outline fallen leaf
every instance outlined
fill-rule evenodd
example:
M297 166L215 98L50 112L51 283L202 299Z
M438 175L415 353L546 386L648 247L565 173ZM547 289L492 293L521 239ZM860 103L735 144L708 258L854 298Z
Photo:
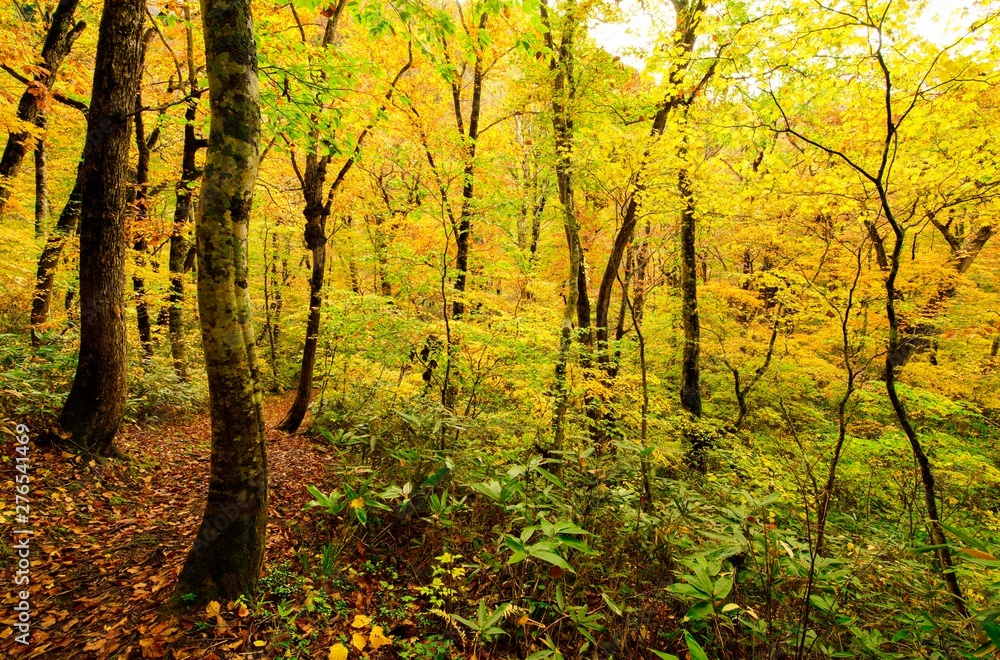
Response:
M213 617L219 615L221 611L221 604L217 601L211 601L206 607L206 613L208 617Z
M370 625L371 619L365 615L359 614L355 616L354 620L351 625L354 628L362 628L366 627Z
M358 633L354 633L352 637L352 645L360 651L366 647L367 643L367 638L362 634Z
M342 643L337 643L330 647L328 658L328 660L347 660L349 653L348 649Z
M393 644L391 638L384 635L383 627L373 625L369 640L374 651L384 646Z

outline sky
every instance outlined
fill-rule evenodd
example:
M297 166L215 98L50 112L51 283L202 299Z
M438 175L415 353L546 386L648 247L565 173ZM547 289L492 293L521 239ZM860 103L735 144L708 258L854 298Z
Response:
M673 13L669 0L619 0L618 5L625 20L620 23L597 23L590 26L590 33L599 45L612 54L620 56L624 63L637 69L644 69L644 58L641 52L648 52L655 41L656 35L672 21ZM954 38L955 32L949 26L968 3L960 0L926 0L926 9L911 21L915 30L929 40L943 46Z

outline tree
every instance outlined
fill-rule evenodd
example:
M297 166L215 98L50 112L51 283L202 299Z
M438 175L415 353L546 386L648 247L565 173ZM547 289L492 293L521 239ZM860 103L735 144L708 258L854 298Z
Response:
M72 444L98 454L117 455L114 439L124 414L126 395L126 335L124 309L128 156L132 124L130 114L134 111L140 76L141 38L144 4L136 0L106 0L99 31L92 97L88 116L87 137L79 179L81 195L80 235L80 297L81 305L79 358L74 381L59 418L59 424Z
M865 153L853 154L828 144L822 138L808 135L795 125L775 91L769 89L769 95L779 114L775 129L838 160L859 176L864 184L872 186L882 214L891 231L888 254L888 269L885 273L885 306L888 329L884 376L886 391L897 421L909 443L919 472L927 518L927 531L936 553L940 572L958 612L965 618L968 613L946 536L938 511L936 485L931 463L896 385L902 334L900 317L897 307L900 297L897 281L899 276L907 227L916 214L919 199L900 200L894 173L900 154L901 126L909 119L930 88L941 90L966 84L967 80L943 75L943 79L934 78L940 60L965 37L938 52L906 88L906 76L891 66L887 51L892 52L886 23L890 20L891 7L887 5L877 11L865 2L862 7L845 6L833 12L836 22L846 21L865 35L866 53L861 57L872 67L877 90L882 96L874 99L873 108L881 113L881 126L876 130L877 146L871 163L864 163ZM969 33L982 28L988 20L975 23Z
M376 123L373 118L359 134L350 153L324 195L328 168L334 155L327 138L321 136L321 127L318 115L328 108L322 105L310 115L309 146L304 170L300 169L293 150L291 154L291 162L300 184L305 202L303 213L305 218L304 241L312 256L309 307L301 370L300 368L296 397L287 414L278 427L287 432L295 432L304 420L311 398L317 346L322 316L323 291L326 268L327 220L331 214L334 197L361 154L362 146ZM341 0L325 27L320 47L322 52L335 41L338 20L343 10L345 0ZM412 48L406 61L392 81L377 115L383 114L394 93L396 85L413 63ZM305 43L304 30L302 36Z
M20 100L17 111L17 120L44 130L43 102L56 78L57 73L65 57L86 26L85 21L74 22L74 15L80 0L60 0L52 16L52 20L42 49L38 72L32 80L26 80L7 65L2 65L6 71L28 85ZM32 144L31 135L26 129L10 134L0 162L0 215L2 215L10 196L9 180L16 176Z
M195 122L202 90L198 89L197 70L194 54L194 39L189 0L183 6L185 21L185 38L187 73L186 90L189 96L185 106L185 118L180 179L175 186L176 198L169 250L170 291L169 295L168 324L172 357L175 374L183 381L188 380L188 373L183 306L185 297L184 276L191 268L193 251L188 238L188 229L195 186L202 173L196 163L197 152L207 146L207 141L197 136Z
M199 257L198 296L203 348L209 384L212 431L212 459L206 508L193 546L188 554L169 606L198 605L211 600L226 600L255 593L265 549L268 491L266 452L261 388L251 319L247 254L249 222L260 155L260 112L257 76L257 55L249 0L203 0L202 7L211 121L200 207L196 222L196 237Z

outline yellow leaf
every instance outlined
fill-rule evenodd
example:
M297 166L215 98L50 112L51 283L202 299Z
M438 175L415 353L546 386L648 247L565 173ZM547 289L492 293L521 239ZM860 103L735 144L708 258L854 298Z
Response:
M352 645L360 651L364 649L367 644L367 640L365 635L358 633L354 633L352 637Z
M360 497L350 501L350 506L354 509L362 509L365 503L364 498Z
M355 616L354 620L351 625L354 628L363 628L369 625L371 621L369 617L359 614Z
M254 646L259 648L262 647L266 646L266 642L262 640L257 640L253 642Z
M221 604L217 601L211 601L206 607L206 613L208 617L213 617L219 615L221 611Z
M330 647L328 658L328 660L347 660L349 653L348 649L342 643L338 643Z
M391 637L385 635L382 627L373 625L369 640L374 651L386 645L391 645L392 641Z

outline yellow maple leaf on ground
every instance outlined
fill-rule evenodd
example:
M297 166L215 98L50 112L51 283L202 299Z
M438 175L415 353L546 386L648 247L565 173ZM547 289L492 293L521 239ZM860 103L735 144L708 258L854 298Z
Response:
M342 643L337 643L330 647L328 658L328 660L347 660L349 653L348 649Z
M352 645L360 651L364 649L367 644L367 640L365 635L358 633L354 633L352 639Z
M217 601L211 601L206 607L206 613L208 617L213 617L219 615L221 611L221 604Z
M391 637L385 635L382 627L373 625L369 640L374 651L386 645L391 645L392 641Z
M370 624L371 620L370 618L366 616L361 614L357 614L354 619L351 625L354 628L362 628L366 627Z

